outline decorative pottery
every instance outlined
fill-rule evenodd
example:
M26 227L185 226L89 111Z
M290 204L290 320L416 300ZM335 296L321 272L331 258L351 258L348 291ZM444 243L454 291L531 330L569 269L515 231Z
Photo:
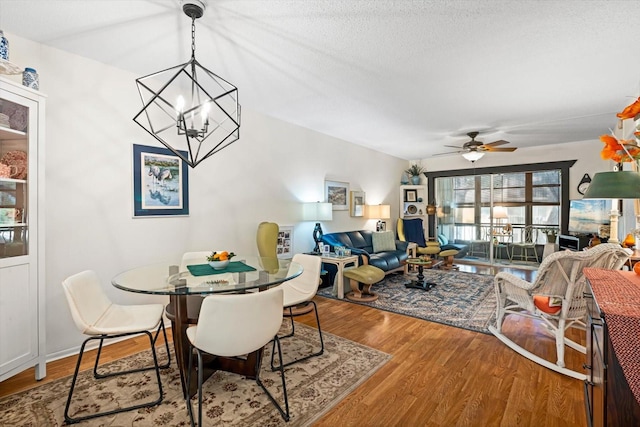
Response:
M7 39L5 38L2 30L0 30L0 59L2 59L8 61L9 59L9 43Z
M25 68L23 74L22 85L32 89L39 90L39 78L37 73L35 69L31 68Z
M225 268L229 265L230 261L230 260L226 259L228 260L218 261L209 261L208 263L213 269L217 270L221 270Z
M412 184L417 185L421 184L420 183L420 176L412 176L411 179Z

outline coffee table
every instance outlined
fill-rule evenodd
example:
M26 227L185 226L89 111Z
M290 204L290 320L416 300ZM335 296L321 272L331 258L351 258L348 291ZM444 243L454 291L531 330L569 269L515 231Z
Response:
M444 261L435 259L415 258L410 258L405 262L408 264L417 266L418 270L417 280L412 282L405 285L408 289L409 288L419 289L427 291L431 290L437 284L432 282L426 282L424 279L424 275L423 273L425 268L429 269L439 267Z

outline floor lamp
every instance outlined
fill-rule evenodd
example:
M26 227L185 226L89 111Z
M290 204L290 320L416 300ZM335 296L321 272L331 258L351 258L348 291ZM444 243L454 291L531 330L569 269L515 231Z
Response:
M596 173L592 181L584 195L583 199L613 199L610 217L610 234L609 243L620 243L618 236L618 221L619 213L617 200L624 199L640 199L640 173L631 171L613 171Z
M320 243L322 239L323 233L320 222L319 221L332 221L332 203L325 203L317 202L315 203L303 203L303 220L308 221L317 221L314 228L313 234L313 238L315 242L315 246L312 252L320 253Z

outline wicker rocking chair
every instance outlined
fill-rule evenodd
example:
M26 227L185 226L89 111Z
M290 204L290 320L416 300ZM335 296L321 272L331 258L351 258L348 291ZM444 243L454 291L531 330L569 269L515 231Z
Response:
M566 368L564 360L565 345L585 354L585 347L565 337L565 330L571 327L585 329L586 303L583 294L586 282L583 272L583 267L591 267L616 270L622 267L632 252L615 244L601 244L587 251L579 252L566 251L553 253L542 261L534 283L529 282L506 272L500 272L495 277L494 282L497 299L496 326L490 326L489 330L499 339L516 352L545 367L571 377L584 380L586 375ZM549 333L555 337L557 362L553 363L521 347L502 333L502 326L508 313L541 320Z

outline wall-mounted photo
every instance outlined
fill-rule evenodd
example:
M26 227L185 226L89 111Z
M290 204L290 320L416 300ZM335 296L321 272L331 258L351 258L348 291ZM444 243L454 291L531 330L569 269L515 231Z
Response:
M280 226L278 235L277 244L277 258L292 258L293 254L293 226Z
M167 149L133 144L134 217L189 215L188 181L188 166L177 156ZM187 155L186 151L180 153Z
M361 191L351 191L350 210L350 216L355 217L363 217L364 215L365 196L365 192Z
M348 210L349 196L349 183L333 181L325 181L325 193L326 201L332 204L332 210Z

